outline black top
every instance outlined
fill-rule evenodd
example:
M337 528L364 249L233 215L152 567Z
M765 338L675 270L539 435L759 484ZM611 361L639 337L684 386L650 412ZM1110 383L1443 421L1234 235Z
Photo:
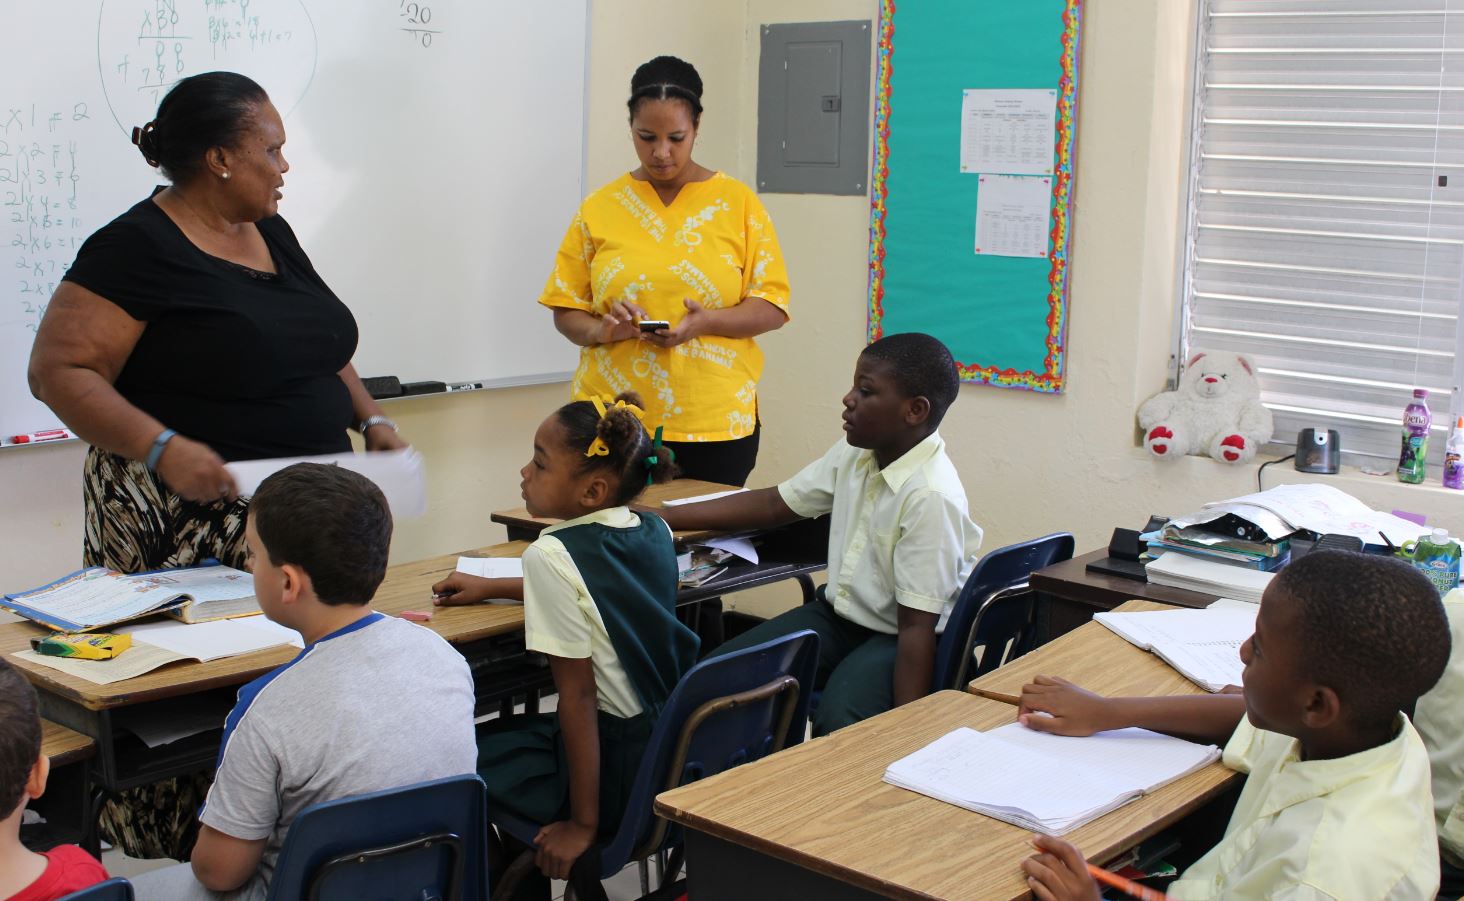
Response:
M278 271L274 277L207 254L192 243L160 207L147 198L88 238L65 277L115 304L146 326L114 385L124 398L182 435L206 443L228 461L350 451L346 430L352 422L352 401L337 372L352 360L359 334L352 314L317 274L286 221L277 215L256 223Z

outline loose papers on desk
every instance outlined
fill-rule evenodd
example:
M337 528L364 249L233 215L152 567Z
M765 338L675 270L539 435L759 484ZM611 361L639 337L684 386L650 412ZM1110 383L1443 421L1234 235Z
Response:
M736 488L692 497L666 500L662 502L662 506L677 506L697 503L709 501L739 493L748 490L744 488Z
M1078 738L1040 733L1015 723L986 732L965 728L956 729L918 751L889 765L883 779L888 783L1031 830L1058 836L1201 768L1220 758L1217 746L1201 745L1135 727Z
M163 622L136 625L120 630L132 635L133 643L130 649L118 657L107 660L80 660L47 656L27 650L16 654L34 664L48 667L96 684L109 684L140 676L170 663L186 660L204 662L285 645L303 648L303 641L298 633L258 616L194 624Z
M306 462L340 466L363 475L377 485L385 496L394 518L421 517L427 510L425 467L421 455L410 447L401 450L242 461L228 463L224 466L234 479L241 497L252 496L266 477L295 463Z
M1274 574L1179 553L1167 553L1146 564L1147 581L1154 584L1257 603Z
M80 632L110 626L161 611L189 623L259 613L250 574L226 566L203 566L125 575L99 567L81 570L40 588L3 597L0 605L30 620L61 631Z
M1206 503L1199 514L1174 520L1170 524L1178 528L1213 522L1231 514L1255 525L1271 540L1283 538L1298 530L1307 530L1321 535L1338 534L1357 537L1366 544L1380 544L1380 531L1395 546L1429 533L1429 529L1394 515L1373 510L1355 498L1330 485L1322 484L1280 485L1268 490L1222 501Z
M1206 608L1132 612L1103 612L1095 615L1094 620L1138 647L1154 653L1191 681L1211 692L1217 692L1228 685L1240 685L1244 668L1239 656L1240 647L1254 631L1258 605L1223 597Z
M492 579L503 578L523 578L522 559L518 557L473 557L459 556L457 562L456 571L475 576Z

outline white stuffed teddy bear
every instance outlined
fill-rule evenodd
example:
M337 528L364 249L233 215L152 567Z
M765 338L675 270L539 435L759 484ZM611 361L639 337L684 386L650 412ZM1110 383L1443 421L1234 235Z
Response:
M1159 458L1173 458L1187 454L1206 455L1225 463L1246 463L1254 457L1260 445L1269 440L1273 430L1273 414L1261 403L1259 386L1251 359L1238 354L1197 351L1187 363L1177 391L1160 393L1142 404L1138 412L1139 425L1144 429L1144 446Z

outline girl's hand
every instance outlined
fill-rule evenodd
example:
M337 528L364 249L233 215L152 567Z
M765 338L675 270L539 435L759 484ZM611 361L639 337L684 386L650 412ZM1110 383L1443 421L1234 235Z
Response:
M1044 835L1035 835L1033 843L1039 852L1021 863L1021 868L1027 876L1028 886L1039 901L1100 901L1100 890L1088 871L1086 862L1075 846L1061 839Z
M450 606L467 605L495 599L523 601L523 580L519 578L484 578L460 572L455 572L432 586L434 606Z
M672 327L643 334L644 340L664 348L673 347L710 332L712 314L696 300L685 299L684 304L688 311L686 315Z
M641 334L637 324L640 319L650 318L640 306L624 301L617 301L599 318L600 328L595 334L595 341L600 344L607 344L635 338Z
M592 845L595 835L595 829L569 821L560 821L543 826L535 838L534 843L537 849L536 864L545 875L552 879L566 880L575 862Z
M1106 729L1105 715L1108 699L1059 677L1039 675L1022 689L1018 720L1026 727L1038 731L1070 736L1087 736ZM1034 715L1042 712L1049 716Z
M404 449L410 445L392 427L384 424L378 424L368 429L363 437L366 451L388 451Z
M210 504L220 501L232 501L237 498L237 487L233 478L225 468L223 459L208 446L177 434L166 443L155 470L168 487L187 500L203 504Z

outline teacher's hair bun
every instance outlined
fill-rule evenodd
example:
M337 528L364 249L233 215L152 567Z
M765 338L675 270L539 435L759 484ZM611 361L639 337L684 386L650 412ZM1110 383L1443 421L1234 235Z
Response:
M663 55L655 58L640 66L633 75L631 81L631 94L627 104L633 118L640 101L648 100L682 99L691 106L694 124L698 123L702 111L701 98L703 91L703 83L694 66L676 57Z

